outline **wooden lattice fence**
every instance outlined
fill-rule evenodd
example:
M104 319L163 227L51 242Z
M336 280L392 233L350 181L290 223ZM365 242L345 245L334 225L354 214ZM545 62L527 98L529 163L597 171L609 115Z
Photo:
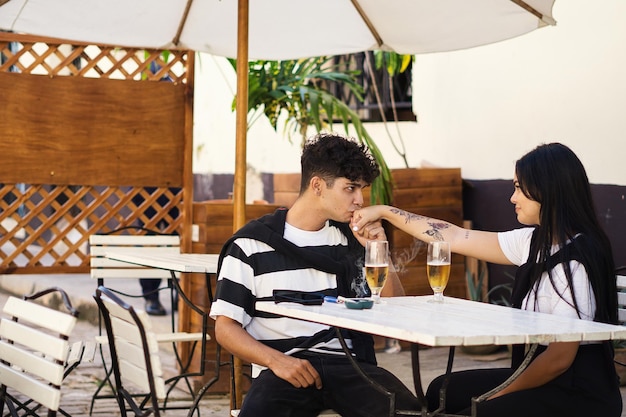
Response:
M191 218L192 196L191 145L193 82L193 53L186 51L159 51L88 45L0 33L0 90L3 94L0 109L0 151L3 156L0 173L0 273L43 273L88 272L89 261L87 243L89 235L132 225L181 234L183 250L191 248Z

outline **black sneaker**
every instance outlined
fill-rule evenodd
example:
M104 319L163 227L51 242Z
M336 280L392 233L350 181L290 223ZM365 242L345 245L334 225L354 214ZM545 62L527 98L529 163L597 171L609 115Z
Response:
M166 311L162 304L161 304L159 300L148 300L147 302L146 300L145 310L148 315L159 316L161 316L166 315Z

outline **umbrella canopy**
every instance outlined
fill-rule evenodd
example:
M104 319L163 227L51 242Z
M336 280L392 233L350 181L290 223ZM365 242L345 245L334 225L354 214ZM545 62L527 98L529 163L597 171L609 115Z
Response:
M457 50L491 43L515 37L556 22L552 16L553 0L317 0L313 2L301 0L253 0L250 5L248 0L125 0L0 0L0 30L90 43L142 48L195 50L238 59L237 72L241 75L247 73L248 59L280 60L323 55L337 55L379 49L405 54L416 54ZM235 229L243 225L244 214L246 149L247 77L239 76L237 93L236 159L234 193Z
M403 54L415 54L456 50L487 44L521 35L543 26L556 23L552 17L553 0L317 0L313 2L301 0L254 0L249 5L249 34L248 53L250 59L280 60L323 55L337 55L379 49L394 51ZM1 30L101 44L162 49L189 49L233 58L237 56L237 33L238 5L236 0L18 0L0 0L0 26Z

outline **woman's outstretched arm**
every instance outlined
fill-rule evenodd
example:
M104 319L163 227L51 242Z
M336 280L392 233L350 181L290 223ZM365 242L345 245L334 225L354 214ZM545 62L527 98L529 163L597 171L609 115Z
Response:
M367 225L380 219L386 220L399 229L424 242L448 240L453 252L499 264L511 264L502 251L498 241L497 233L465 229L448 222L408 212L392 206L377 205L362 208L354 212L351 225L356 234L365 229Z

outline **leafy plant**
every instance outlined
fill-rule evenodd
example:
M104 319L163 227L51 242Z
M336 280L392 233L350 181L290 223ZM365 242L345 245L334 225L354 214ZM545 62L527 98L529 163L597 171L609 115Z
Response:
M346 130L351 125L360 141L367 145L380 167L381 175L373 182L371 190L371 202L386 204L391 203L392 189L391 173L380 150L365 128L356 112L324 87L328 81L338 83L349 89L356 96L362 98L362 88L356 81L356 71L339 70L332 62L332 57L316 57L297 60L277 61L268 61L262 60L249 62L248 126L253 125L255 121L264 116L268 119L272 127L277 130L281 114L286 114L284 129L291 141L293 133L299 133L304 144L308 128L313 125L319 133L326 128L331 129L334 121L340 121ZM236 69L236 61L230 60L232 66Z
M393 77L406 71L414 60L414 55L403 55L392 52L378 50L373 52L375 63L375 68L379 70L384 67L386 70L389 85L393 87ZM375 77L373 77L372 84L377 100L380 115L386 132L394 149L403 160L406 168L409 167L403 138L398 127L398 119L397 109L395 105L394 88L390 88L391 104L396 129L396 133L399 145L395 141L389 129L388 122L384 111L382 107L382 102L376 82ZM371 73L373 73L368 52L365 55Z
M490 289L487 294L487 299L493 294L499 292L499 299L490 299L490 303L499 305L508 306L512 306L511 302L511 298L513 287L514 276L506 272L503 274L508 277L512 281L497 285Z
M483 298L483 286L488 284L485 281L487 266L484 261L479 261L477 277L470 271L466 272L467 287L469 298L474 301L488 301L493 304L508 306L512 306L510 301L513 287L513 282L508 282L496 285L488 291ZM504 274L512 280L514 280L514 276L508 273ZM493 299L490 297L494 294L500 295L497 299Z
M481 268L479 273L477 279L474 278L474 274L471 273L471 271L467 271L466 274L468 293L470 300L477 301L483 301L482 292L483 294L483 284L486 268Z

